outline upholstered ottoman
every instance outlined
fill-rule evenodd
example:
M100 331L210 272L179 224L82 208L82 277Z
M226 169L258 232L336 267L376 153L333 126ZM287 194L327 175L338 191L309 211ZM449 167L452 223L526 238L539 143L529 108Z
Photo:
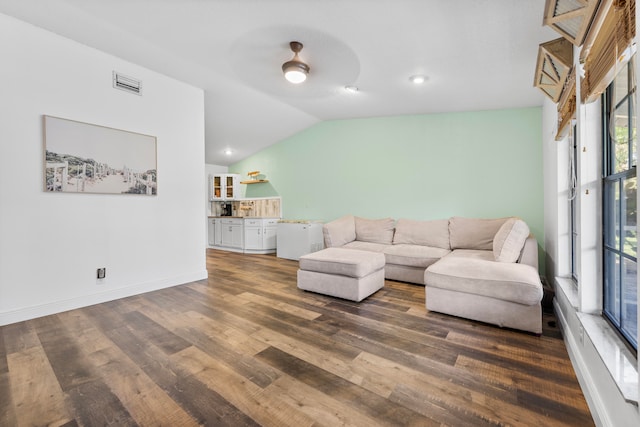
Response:
M517 263L497 262L485 259L488 255L482 251L464 250L456 250L427 268L425 274L426 309L506 327L518 329L538 334L542 334L542 311L540 302L543 296L543 288L537 271L533 266Z
M297 286L301 289L354 301L360 301L369 296L384 286L384 272L385 258L382 253L340 248L328 248L320 251L301 256L299 260L299 269L297 275Z

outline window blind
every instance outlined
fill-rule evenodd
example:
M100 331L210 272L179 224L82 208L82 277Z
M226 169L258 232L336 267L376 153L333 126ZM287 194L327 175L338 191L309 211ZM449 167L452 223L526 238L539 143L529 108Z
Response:
M566 133L572 120L575 116L576 108L576 73L574 67L567 79L566 83L557 107L558 113L558 128L556 136L557 141L562 139Z
M614 78L616 69L621 65L619 61L635 37L635 0L614 0L609 3L601 25L596 27L597 33L593 39L593 43L582 49L587 56L579 58L584 65L584 77L581 82L581 102L593 102L606 88Z

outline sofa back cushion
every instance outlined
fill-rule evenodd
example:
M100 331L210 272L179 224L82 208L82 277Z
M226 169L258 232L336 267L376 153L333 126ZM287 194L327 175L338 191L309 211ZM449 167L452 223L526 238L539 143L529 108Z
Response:
M449 234L449 222L447 219L443 220L437 220L421 221L406 219L399 219L397 222L393 239L393 244L410 244L440 248L445 249L450 249Z
M456 217L449 218L450 243L451 249L468 249L493 250L493 241L494 237L500 228L509 218L489 219L483 219Z
M326 248L335 247L339 247L356 240L355 219L353 215L347 215L325 224L323 227L323 234L325 246Z
M355 226L356 240L366 242L386 244L392 244L394 232L395 221L391 218L375 219L376 220L355 217Z
M500 228L494 237L493 244L493 252L496 261L502 262L513 263L518 260L526 240L530 233L529 228L525 222L517 218L509 218Z

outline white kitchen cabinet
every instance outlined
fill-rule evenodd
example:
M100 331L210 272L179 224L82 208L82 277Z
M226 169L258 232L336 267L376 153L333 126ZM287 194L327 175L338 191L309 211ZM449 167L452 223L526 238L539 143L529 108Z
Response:
M216 219L214 229L214 246L220 246L222 241L221 238L222 238L221 231L221 224L222 226L220 219Z
M239 191L240 175L238 174L216 174L214 175L210 175L209 185L210 201L233 200L240 197Z
M262 219L244 219L244 250L258 250L262 249L263 234Z
M276 243L277 225L278 219L274 218L245 218L244 223L244 253L274 253L276 249Z
M244 242L243 235L244 230L242 218L221 218L220 220L221 236L220 247L226 249L231 250L242 251Z
M213 217L208 219L208 242L209 246L230 251L260 254L275 253L278 218L241 218Z
M210 247L221 246L222 237L221 232L221 220L218 218L208 218L208 244Z
M265 226L264 230L263 239L263 248L271 253L275 252L277 245L277 219L271 219Z
M208 218L208 244L211 248L211 246L215 246L215 225L216 219L214 218Z

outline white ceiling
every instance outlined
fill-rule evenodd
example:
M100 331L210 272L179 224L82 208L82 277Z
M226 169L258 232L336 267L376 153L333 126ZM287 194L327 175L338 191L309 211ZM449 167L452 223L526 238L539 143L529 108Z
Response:
M111 54L205 89L206 139L206 163L222 165L231 164L322 120L537 106L542 104L542 93L532 86L538 44L559 37L553 30L542 26L544 0L0 0L0 11ZM311 68L308 81L296 86L286 83L281 72L281 64L293 57L288 45L294 39L305 44L300 56ZM411 84L408 78L415 74L426 74L429 80L421 86ZM344 85L356 85L360 90L355 95L344 91ZM234 150L230 157L223 153L225 147Z

